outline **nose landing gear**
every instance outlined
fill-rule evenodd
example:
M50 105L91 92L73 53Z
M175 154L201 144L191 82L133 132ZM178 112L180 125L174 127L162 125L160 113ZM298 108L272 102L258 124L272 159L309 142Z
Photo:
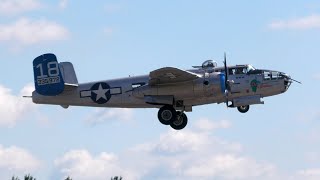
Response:
M237 107L238 111L242 113L245 113L249 111L250 106L248 105L244 106L241 106Z
M238 106L237 108L239 112L244 113L248 112L250 107L249 105L246 105L242 106ZM233 101L232 100L232 104L230 105L228 105L228 107L235 108Z
M161 123L165 125L170 125L173 129L178 130L180 130L187 126L188 119L186 115L186 114L181 111L177 111L171 106L166 105L159 109L158 114L158 118Z

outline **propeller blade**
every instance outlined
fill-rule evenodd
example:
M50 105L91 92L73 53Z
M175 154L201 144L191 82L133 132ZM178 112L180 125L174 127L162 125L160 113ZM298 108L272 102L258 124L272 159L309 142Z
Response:
M224 91L226 100L225 102L227 107L229 107L228 95L228 91L229 90L225 89L225 93Z
M229 89L228 78L228 70L226 57L226 53L224 53L224 63L225 77L225 86L226 90L225 88L226 103L227 107L229 106L228 103L228 99L227 95L228 97L228 92L230 88Z
M224 59L223 63L224 61L224 66L225 70L227 70L227 66L226 53L224 53ZM226 75L227 77L227 72Z
M228 82L227 84L228 80L228 70L227 66L226 53L224 53L224 63L225 77L225 86L227 90L228 88Z

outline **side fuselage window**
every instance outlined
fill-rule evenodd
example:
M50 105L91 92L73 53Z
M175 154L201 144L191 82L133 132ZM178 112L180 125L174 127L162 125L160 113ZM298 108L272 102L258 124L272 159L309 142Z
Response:
M248 73L247 72L247 68L243 67L237 67L235 70L235 74L240 75Z
M278 79L279 75L279 73L275 71L274 70L271 74L272 78L272 80L274 80Z
M269 71L265 71L264 74L264 80L271 80L271 73Z
M139 83L133 83L132 85L132 89L133 89L137 88L146 84L147 83L141 82Z
M233 68L229 68L229 75L235 75L235 69Z

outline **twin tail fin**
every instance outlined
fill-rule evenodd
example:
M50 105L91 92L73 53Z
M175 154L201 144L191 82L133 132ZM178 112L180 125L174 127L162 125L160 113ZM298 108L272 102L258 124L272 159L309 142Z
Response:
M34 59L33 64L34 77L35 87L37 93L45 96L55 96L61 94L68 86L76 87L78 86L78 82L72 63L66 62L58 63L57 57L53 54L50 53L41 55Z

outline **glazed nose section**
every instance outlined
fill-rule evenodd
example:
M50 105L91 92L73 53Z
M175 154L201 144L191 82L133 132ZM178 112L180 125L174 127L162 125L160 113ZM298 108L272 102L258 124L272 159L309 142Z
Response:
M287 91L290 86L292 83L292 82L296 82L297 83L302 84L301 82L291 78L291 76L285 73L280 72L280 77L284 79L284 83L285 91Z
M289 88L292 82L290 75L286 74L283 75L284 79L284 84L285 90L286 92Z

